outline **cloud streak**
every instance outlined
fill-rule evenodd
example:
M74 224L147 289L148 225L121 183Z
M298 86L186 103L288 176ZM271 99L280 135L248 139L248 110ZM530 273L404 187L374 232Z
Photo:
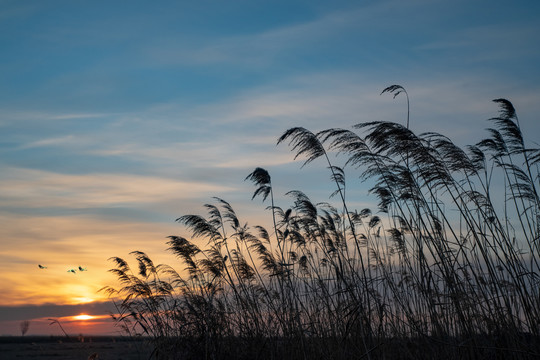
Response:
M191 198L214 192L232 191L231 188L214 183L188 182L149 176L102 174L69 175L29 169L21 169L11 168L6 174L0 178L0 185L6 190L3 201L5 205L33 207L48 207L90 208L104 206L125 205L139 203L158 202L173 198Z

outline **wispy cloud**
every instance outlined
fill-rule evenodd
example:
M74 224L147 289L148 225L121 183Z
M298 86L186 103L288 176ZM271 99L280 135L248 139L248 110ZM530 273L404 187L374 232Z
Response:
M265 66L275 61L277 56L285 56L292 51L296 52L328 45L337 38L342 37L344 33L351 32L360 28L375 30L387 26L374 19L388 9L403 8L403 2L395 1L381 1L374 4L364 5L331 12L308 21L280 26L252 34L248 34L209 39L199 38L197 42L184 42L182 38L165 38L152 44L143 51L152 63L166 65L176 64L181 65L194 65L198 66L219 63L227 63L239 66Z
M43 147L56 146L71 146L75 144L80 144L80 139L78 139L72 135L66 135L66 136L51 138L42 139L34 141L22 145L17 149L27 149Z
M538 39L538 34L540 27L538 24L521 24L508 23L506 24L494 24L479 26L456 30L447 34L442 38L436 41L423 44L416 47L419 50L423 50L428 51L432 50L450 52L460 54L465 62L481 62L503 60L520 59L540 56L540 41ZM531 43L537 43L538 46L531 46Z
M53 317L58 317L73 316L74 314L85 313L90 315L93 314L105 314L109 311L113 312L115 310L110 302L93 302L95 303L71 305L53 305L55 304L39 305L11 306L0 306L0 318L4 321L20 320L38 318L46 316Z
M5 190L3 197L5 206L46 207L57 207L78 208L123 205L138 203L158 202L169 199L173 196L178 199L197 197L207 193L229 191L234 189L211 182L190 182L147 176L104 174L69 175L36 170L10 168L0 178L0 185Z
M36 12L41 8L40 4L35 3L33 4L17 2L13 2L8 0L2 0L0 3L0 20L10 20L19 18L24 18ZM11 2L13 4L8 4Z
M29 110L22 110L7 106L0 110L0 126L28 125L53 120L68 120L104 118L113 115L117 115L119 114L107 113L70 113L60 110L56 112L49 110L41 110L37 109Z

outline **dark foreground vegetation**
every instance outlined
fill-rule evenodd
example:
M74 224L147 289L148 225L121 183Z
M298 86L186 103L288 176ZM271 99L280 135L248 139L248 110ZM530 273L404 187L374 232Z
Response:
M496 99L500 112L487 131L487 138L462 149L444 135L433 133L414 134L406 126L388 122L371 122L354 125L355 130L331 129L315 133L303 128L288 129L277 142L286 143L308 164L319 157L326 162L335 190L331 197L336 204L313 203L303 191L290 190L291 206L284 208L274 203L274 190L268 171L258 168L246 177L256 185L253 197L261 197L268 205L271 228L243 224L227 201L216 198L214 203L205 205L207 216L185 215L176 220L192 232L190 237L170 236L169 248L179 259L181 266L155 265L144 252L133 251L138 267L133 270L124 259L113 257L120 288L105 288L118 307L117 323L127 334L148 336L155 347L155 359L540 359L540 298L539 253L540 217L539 178L540 150L526 147L515 109L508 100ZM345 169L352 173L355 187L367 186L378 201L378 211L352 209L346 192ZM386 88L383 93L408 95L400 85Z

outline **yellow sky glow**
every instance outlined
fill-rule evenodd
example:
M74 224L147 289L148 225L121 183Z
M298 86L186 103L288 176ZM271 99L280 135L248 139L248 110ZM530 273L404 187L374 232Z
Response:
M60 305L82 304L108 300L108 294L98 291L105 286L118 286L115 276L108 271L115 265L107 259L113 256L123 257L132 264L136 271L136 262L129 252L136 250L145 251L157 263L165 263L173 265L178 261L171 255L166 253L166 236L178 233L179 227L172 219L170 224L135 223L80 216L20 217L14 215L0 214L0 222L6 225L0 230L0 237L5 240L2 250L10 254L10 260L17 260L11 264L0 262L0 281L4 286L0 299L0 306L55 304ZM74 269L76 273L69 273L68 269ZM42 264L46 269L39 268L37 264ZM80 265L86 271L78 271Z

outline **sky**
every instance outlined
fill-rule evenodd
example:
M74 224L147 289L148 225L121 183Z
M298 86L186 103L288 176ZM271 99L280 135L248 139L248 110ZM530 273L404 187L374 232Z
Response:
M304 0L148 1L0 0L0 288L0 335L20 335L20 321L31 320L28 334L61 334L59 327L46 319L60 319L70 333L113 334L118 332L106 315L114 309L99 288L118 285L108 270L114 266L109 257L118 256L133 261L130 251L145 251L155 262L181 266L166 250L167 235L190 235L175 219L186 214L205 214L203 206L217 196L230 202L243 223L267 225L269 215L260 199L250 200L255 187L243 179L258 166L269 170L279 206L287 208L292 202L284 193L298 188L315 201L327 201L333 190L325 165L317 161L303 168L286 144L276 145L277 138L290 127L303 126L315 132L332 127L349 128L358 123L377 120L403 122L407 119L405 97L379 93L387 86L398 83L407 89L411 106L411 130L419 133L433 131L446 135L462 146L480 141L498 109L492 99L505 98L514 103L527 141L535 142L540 131L540 1L429 0L331 1ZM351 168L348 190L359 210L375 202ZM80 314L94 315L89 321L72 318ZM67 272L82 265L87 271Z

